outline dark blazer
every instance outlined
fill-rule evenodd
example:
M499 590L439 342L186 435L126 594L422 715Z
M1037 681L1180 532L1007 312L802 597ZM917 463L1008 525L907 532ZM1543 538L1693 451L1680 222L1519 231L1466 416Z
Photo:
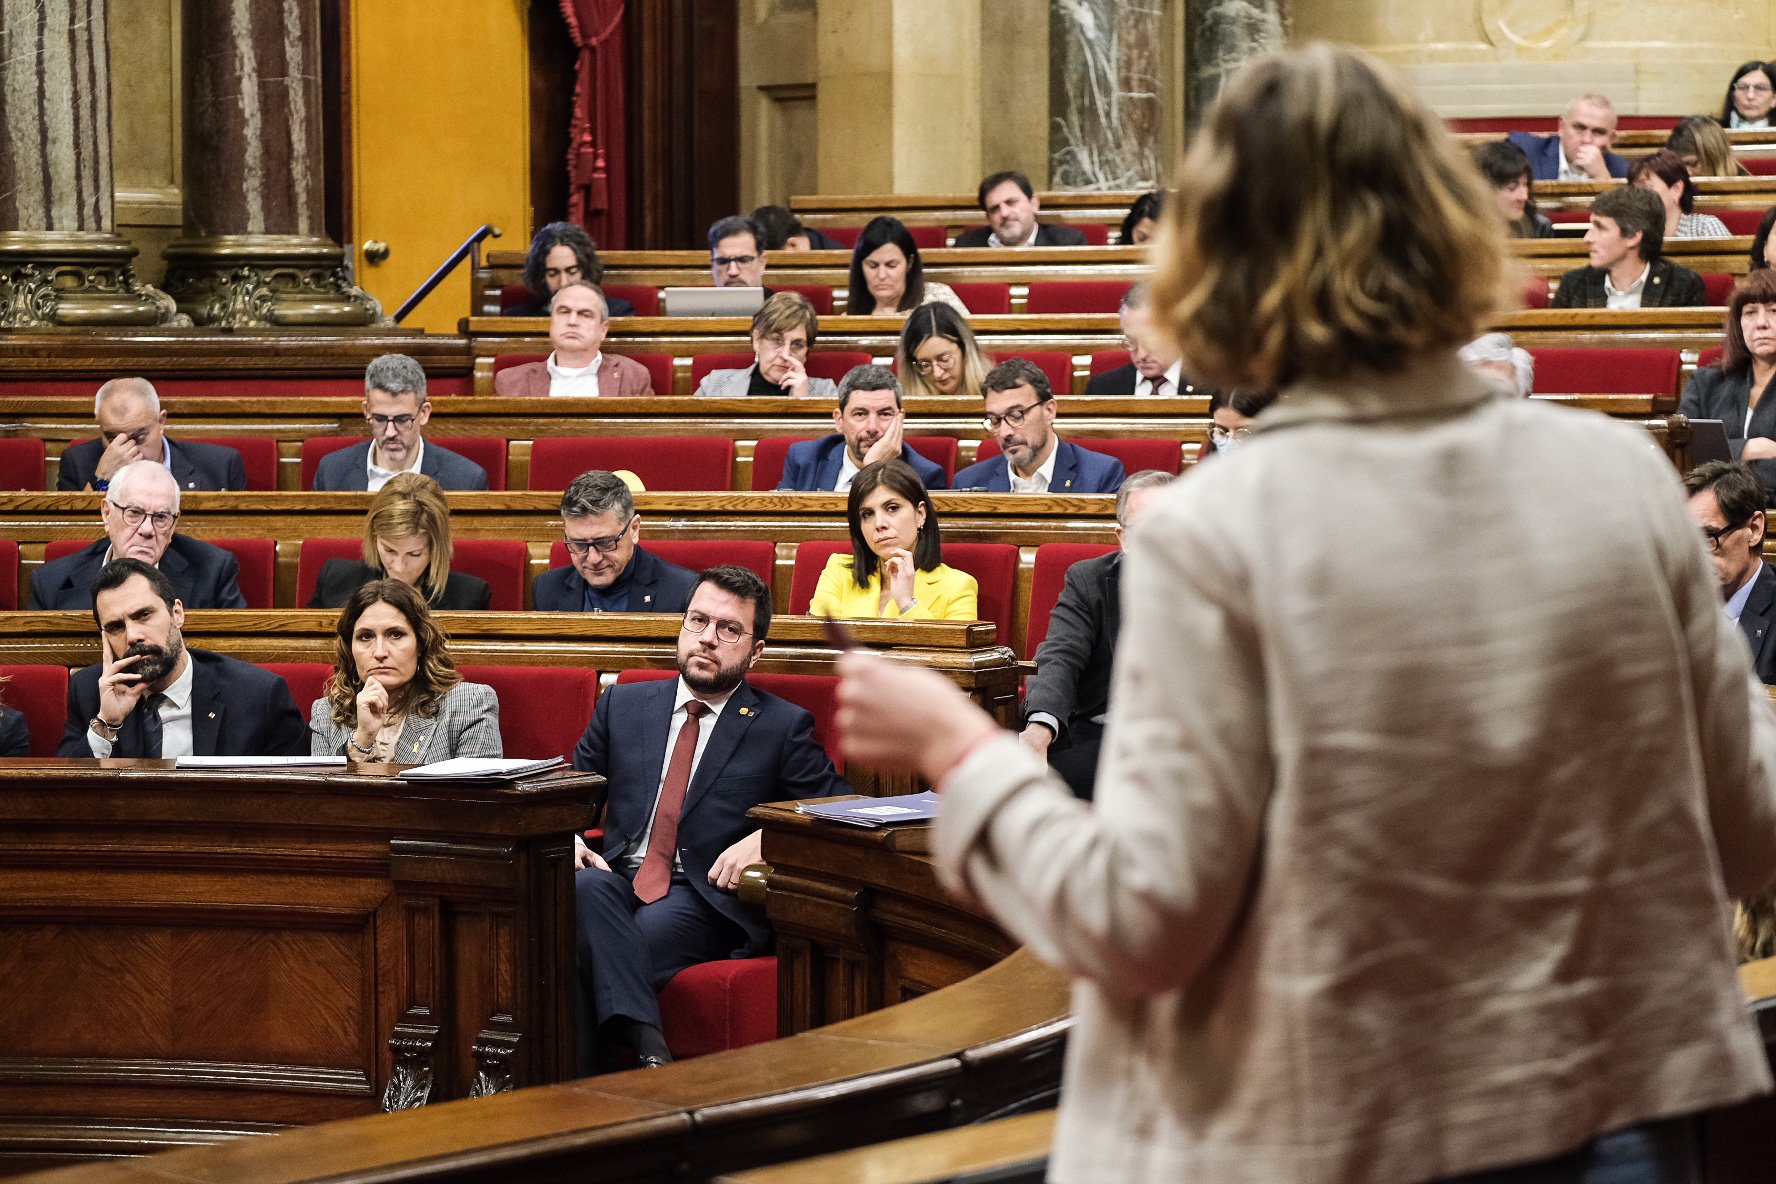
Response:
M367 466L372 444L369 439L360 443L336 450L321 459L315 471L314 491L366 491L369 487ZM448 449L427 440L421 460L420 473L434 479L442 489L456 491L482 491L488 489L488 475L480 465Z
M1072 226L1054 223L1039 223L1033 246L1076 246L1085 245L1085 237L1082 231ZM968 230L957 236L954 244L955 248L978 248L992 246L989 241L992 231L991 226L980 226Z
M786 454L784 470L777 489L800 491L832 491L842 468L845 444L842 434L835 433L815 440L801 441L791 445ZM929 490L946 489L949 481L941 467L902 443L901 459L915 470Z
M310 747L309 732L283 678L268 671L220 654L191 648L187 651L194 666L191 706L194 753L207 756L308 755ZM93 755L86 739L89 722L97 713L102 665L91 665L75 673L69 684L67 722L57 757L89 758ZM134 712L124 720L112 757L141 757L145 753L139 718Z
M1755 668L1761 680L1767 684L1776 684L1776 631L1771 628L1776 622L1776 569L1766 562L1760 565L1749 596L1739 618L1739 624L1749 643Z
M1077 719L1089 719L1106 712L1120 620L1120 570L1123 554L1119 551L1073 564L1066 572L1061 593L1054 607L1048 631L1035 655L1036 673L1027 683L1023 712L1026 723L1034 712L1045 712L1057 718L1065 731Z
M0 756L5 758L26 757L30 756L30 748L27 722L21 711L12 708L0 707Z
M238 586L238 564L232 553L187 535L174 533L158 566L171 582L185 609L244 608L248 605ZM79 551L43 565L32 575L29 608L44 610L90 610L95 603L92 588L110 546L109 538L103 536Z
M659 558L638 545L631 562L629 612L683 613L687 610L697 582L697 573ZM570 565L551 569L538 576L533 583L532 607L539 611L583 611L586 584L575 567Z
M1051 494L1115 493L1126 476L1123 464L1113 457L1094 452L1058 438L1056 461L1050 486ZM1006 493L1011 491L1007 459L1001 454L968 467L957 474L953 488L958 491L970 491Z
M1509 133L1507 139L1524 150L1530 161L1534 180L1557 180L1560 152L1558 135L1537 136L1531 133L1518 131ZM1614 153L1604 150L1605 161L1610 175L1617 178L1626 178L1629 166L1628 160Z
M1716 365L1696 369L1680 400L1679 413L1690 419L1710 419L1722 421L1734 458L1740 458L1746 439L1751 437L1776 438L1776 398L1769 397L1773 392L1767 390L1759 402L1746 432L1746 413L1750 403L1751 367L1738 374L1729 374ZM1764 484L1776 505L1776 460L1759 460L1748 462Z
M686 793L677 835L683 872L705 903L739 925L747 933L749 953L768 948L771 932L763 914L708 884L707 874L718 855L758 827L745 816L749 808L766 802L851 793L813 734L814 719L805 709L742 683L719 715ZM678 681L659 681L616 685L600 695L592 718L574 751L574 769L602 773L608 782L603 855L610 862L626 856L649 825L660 786Z
M317 577L314 591L306 608L341 608L353 592L364 583L384 577L381 572L361 560L337 558L326 560ZM491 588L487 581L461 572L450 571L442 594L430 599L430 608L443 611L483 610L490 608Z
M1661 257L1652 262L1641 299L1641 307L1683 307L1704 306L1708 303L1705 285L1699 274ZM1551 308L1606 308L1607 300L1604 284L1607 274L1604 269L1586 266L1565 273L1550 304Z
M243 456L237 449L218 445L169 439L172 473L181 490L220 491L239 491L247 488ZM60 461L57 489L67 491L84 490L93 484L98 462L104 451L103 439L91 439L71 446L64 451Z
M1133 397L1136 383L1140 376L1132 362L1115 369L1093 376L1088 380L1085 395L1089 397ZM1202 397L1211 394L1209 388L1197 386L1181 375L1178 394Z

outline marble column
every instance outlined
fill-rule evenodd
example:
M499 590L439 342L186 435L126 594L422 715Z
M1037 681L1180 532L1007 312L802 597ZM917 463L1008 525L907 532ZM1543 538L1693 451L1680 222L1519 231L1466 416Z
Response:
M1157 188L1160 169L1158 149L1163 120L1160 91L1163 4L1160 0L1052 0L1050 11L1050 187L1084 191Z
M166 288L196 323L228 327L373 324L384 320L378 303L349 280L343 249L324 234L318 0L186 0L184 19L187 80L184 153L185 235L166 249Z
M152 325L172 322L179 314L164 293L135 283L132 264L138 250L115 232L112 173L107 0L0 0L0 329L66 326Z
M1288 13L1286 0L1187 0L1187 61L1188 83L1186 99L1190 125L1195 126L1219 93L1228 77L1250 58L1284 47Z

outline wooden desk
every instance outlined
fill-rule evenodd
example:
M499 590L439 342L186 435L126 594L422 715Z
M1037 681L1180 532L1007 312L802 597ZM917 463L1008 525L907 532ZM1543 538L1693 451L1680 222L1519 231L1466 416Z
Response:
M93 390L106 379L126 375L141 375L150 378L200 378L227 379L333 377L361 380L367 363L383 353L403 352L417 359L432 380L468 374L467 344L462 337L385 327L372 330L296 329L233 332L208 329L107 328L102 331L51 330L0 334L0 382L11 384L31 379L82 378L91 381Z
M189 772L160 761L8 762L0 781L0 960L5 969L7 1005L0 1009L0 1154L30 1158L139 1152L563 1080L573 1070L571 832L588 824L601 778L567 771L513 785L415 784L389 780L387 765L328 772Z

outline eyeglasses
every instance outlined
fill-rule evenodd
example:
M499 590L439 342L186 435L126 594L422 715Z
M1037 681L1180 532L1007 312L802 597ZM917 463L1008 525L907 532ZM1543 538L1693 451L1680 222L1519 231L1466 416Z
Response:
M1049 400L1040 398L1036 403L1010 409L999 415L989 413L980 421L988 432L996 431L1002 423L1015 427L1021 426L1030 412Z
M365 419L379 432L386 431L391 425L403 431L415 423L418 417L412 414L404 414L393 416L388 416L376 414L366 414Z
M1735 94L1747 95L1768 94L1773 93L1772 87L1766 83L1751 83L1741 82L1733 85L1732 90Z
M1717 528L1703 527L1702 532L1711 552L1717 555L1721 553L1722 541L1725 537L1744 527L1749 522L1749 518L1738 522Z
M758 261L759 255L744 255L740 256L712 256L712 264L716 269L743 268L750 266Z
M750 633L736 622L724 619L718 620L695 610L686 613L681 627L683 631L695 635L702 635L714 624L717 639L728 644L737 643Z
M126 526L133 530L138 529L145 519L150 522L155 533L165 533L171 530L180 516L177 512L161 511L151 512L139 506L108 502L118 512Z
M1248 425L1232 429L1226 428L1218 424L1210 426L1209 434L1212 439L1218 442L1230 439L1242 440L1248 437L1252 430Z
M954 352L927 359L917 359L914 363L915 370L921 375L928 376L938 371L949 372L955 369L960 362L961 356L959 352Z
M617 550L635 518L633 513L616 534L609 536L590 539L576 539L563 536L563 541L569 552L575 556L583 556L591 549L603 554L611 553Z

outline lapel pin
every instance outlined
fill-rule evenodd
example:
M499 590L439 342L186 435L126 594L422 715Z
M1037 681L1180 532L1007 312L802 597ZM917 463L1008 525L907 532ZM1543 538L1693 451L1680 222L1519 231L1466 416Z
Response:
M750 714L750 710L746 707L740 707L739 710L739 714L743 716Z
M1068 479L1064 484L1064 488L1070 487L1072 483L1072 479Z
M212 719L216 719L216 712L212 711L208 713L208 718Z

